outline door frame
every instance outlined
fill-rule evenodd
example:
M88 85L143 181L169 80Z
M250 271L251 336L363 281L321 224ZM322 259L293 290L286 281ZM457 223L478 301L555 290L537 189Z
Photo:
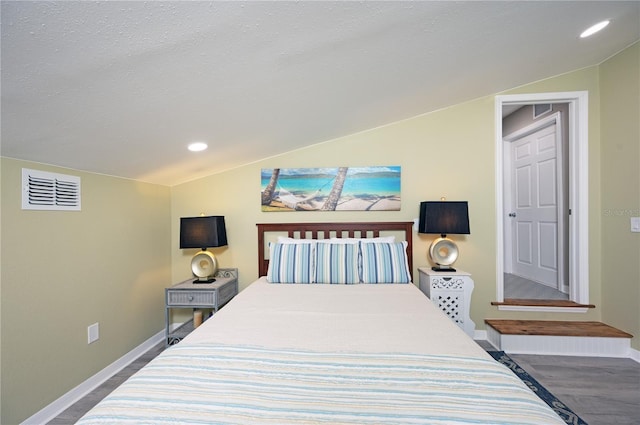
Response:
M569 180L568 184L569 196L569 234L568 260L569 276L569 297L571 301L582 304L589 304L588 198L588 91L583 91L571 92L540 93L509 95L499 95L495 97L495 105L496 201L496 296L498 302L504 302L504 235L505 230L504 207L505 203L504 182L504 152L502 128L502 106L513 105L526 105L548 103L567 103L569 107L568 128L569 159ZM530 307L523 310L549 310L544 308Z
M562 124L560 111L550 115L507 135L503 135L503 162L505 187L512 187L511 175L507 173L511 166L513 160L511 152L512 143L522 138L538 132L552 125L556 126L555 130L556 168L557 195L556 204L557 226L557 259L557 279L555 289L567 293L568 282L565 282L564 277L566 258L565 254L564 231L565 220L561 212L565 210L563 179L564 156L562 150ZM504 272L512 273L513 261L513 230L507 221L504 228L505 253ZM504 203L505 207L513 206L512 192L504 191Z

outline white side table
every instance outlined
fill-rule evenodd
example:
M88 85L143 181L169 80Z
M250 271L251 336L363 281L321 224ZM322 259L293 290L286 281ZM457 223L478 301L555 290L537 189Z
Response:
M419 274L419 288L440 309L472 338L475 331L475 324L470 317L470 305L472 292L474 288L474 284L470 274L460 270L453 272L439 272L426 267L418 268Z

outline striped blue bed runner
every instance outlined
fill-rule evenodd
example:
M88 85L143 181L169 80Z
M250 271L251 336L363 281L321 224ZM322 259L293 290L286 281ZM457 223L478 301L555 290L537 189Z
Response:
M538 424L564 424L562 420L505 367L493 360L431 355L403 354L320 353L316 352L202 344L179 344L168 349L133 376L82 418L79 424L286 424Z

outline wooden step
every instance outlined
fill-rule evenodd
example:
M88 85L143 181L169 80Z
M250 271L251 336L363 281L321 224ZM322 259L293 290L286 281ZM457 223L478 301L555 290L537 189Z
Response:
M556 321L534 320L506 320L486 319L485 323L497 330L500 334L522 335L572 336L593 337L632 338L632 335L620 330L600 322L590 321Z
M498 306L525 306L546 307L581 308L595 308L595 305L591 304L582 304L576 303L572 301L566 300L552 300L530 299L505 299L503 302L493 301L492 300L491 305Z
M563 321L486 319L488 340L497 348L508 353L533 354L579 355L588 356L624 357L630 357L630 340L633 335L600 322L590 321Z

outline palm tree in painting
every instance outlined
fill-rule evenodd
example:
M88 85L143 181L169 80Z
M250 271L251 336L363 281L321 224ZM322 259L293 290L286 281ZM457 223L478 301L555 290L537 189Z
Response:
M269 182L267 186L261 195L261 201L262 205L269 205L273 199L280 171L280 168L274 168Z
M343 189L344 183L346 179L347 175L348 167L340 167L330 193L320 210L325 211L335 211Z

